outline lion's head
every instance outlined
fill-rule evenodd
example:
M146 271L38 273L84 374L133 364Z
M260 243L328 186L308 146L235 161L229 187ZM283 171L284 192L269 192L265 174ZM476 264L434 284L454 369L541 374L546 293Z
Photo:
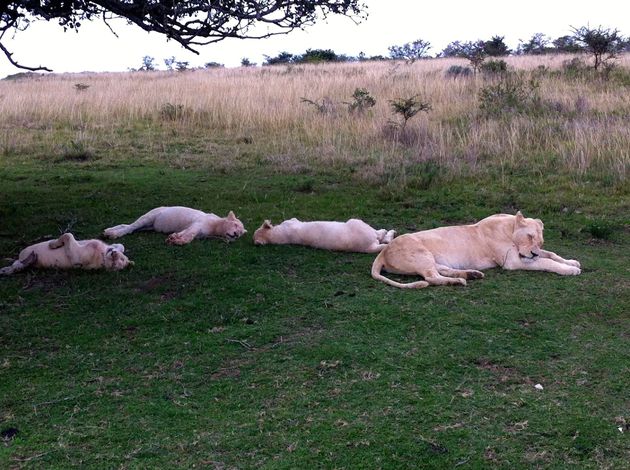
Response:
M222 219L219 225L218 229L219 235L229 241L233 241L237 239L247 232L244 227L242 223L235 215L233 211L230 211L226 217Z
M253 237L253 240L256 245L264 245L268 243L268 235L269 231L273 228L273 226L270 220L265 220L261 226L261 227L256 230Z
M538 256L544 244L543 231L544 225L540 219L525 218L519 210L516 215L512 240L518 251L519 257L527 259L534 259Z
M120 244L115 244L109 246L106 251L104 257L104 268L108 270L115 271L121 270L129 265L133 265L134 263L128 259L124 252L124 246Z

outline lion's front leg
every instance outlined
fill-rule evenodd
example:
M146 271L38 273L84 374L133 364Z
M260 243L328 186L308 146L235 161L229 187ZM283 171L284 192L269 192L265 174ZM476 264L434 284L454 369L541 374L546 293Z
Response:
M188 244L196 238L200 232L200 226L194 225L189 227L182 231L174 233L168 236L166 241L170 244L181 245Z
M521 258L508 260L503 266L504 269L513 270L530 270L552 272L561 275L578 275L582 272L578 267L558 262L552 259L539 256L531 259L527 258Z
M548 258L556 262L579 268L581 267L580 263L576 260L567 260L561 257L555 253L550 251L544 250L540 250L539 256L543 258Z

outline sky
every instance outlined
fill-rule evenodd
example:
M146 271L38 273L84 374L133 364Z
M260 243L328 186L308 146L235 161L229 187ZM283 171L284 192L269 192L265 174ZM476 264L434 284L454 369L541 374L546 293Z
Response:
M29 66L45 65L55 72L122 71L140 67L144 56L154 57L157 68L164 68L163 59L175 56L177 60L188 61L191 66L201 66L208 62L217 62L229 67L239 66L242 58L261 65L265 55L274 56L283 51L298 55L309 49L333 49L336 53L355 56L362 52L368 55L388 55L388 47L422 39L432 43L431 55L437 54L451 41L486 40L495 35L504 36L508 46L515 48L520 40L527 40L536 32L554 38L571 33L571 26L579 27L586 25L619 28L624 36L630 35L630 0L530 0L515 2L500 0L364 0L368 7L368 18L358 24L345 17L333 16L303 31L299 30L286 35L262 40L241 40L231 39L198 48L199 55L189 52L173 41L168 41L158 33L148 33L121 20L110 22L119 37L114 36L102 21L84 22L77 32L71 31L66 32L54 22L35 21L26 31L18 32L10 39L5 36L4 45L13 52L15 60ZM23 71L14 67L0 53L0 77Z

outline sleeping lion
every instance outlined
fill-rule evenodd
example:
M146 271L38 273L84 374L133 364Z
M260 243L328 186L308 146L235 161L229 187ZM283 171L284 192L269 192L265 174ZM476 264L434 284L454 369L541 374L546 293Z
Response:
M41 268L53 268L66 269L71 268L94 269L103 269L115 271L120 270L133 263L124 254L124 246L120 244L108 245L98 239L84 240L76 240L72 233L64 233L58 239L46 241L29 246L21 251L16 261L10 266L0 269L0 274L9 275L23 270L30 266Z
M295 218L283 222L279 225L273 226L269 220L265 220L261 227L254 232L253 240L256 245L275 244L295 244L336 251L371 253L381 252L394 237L396 233L394 230L389 230L384 229L376 230L361 220L357 219L351 219L345 222L322 221L303 222Z
M109 238L117 238L139 230L152 230L163 233L169 233L168 243L179 245L187 244L196 239L212 237L222 238L228 241L236 240L246 232L242 223L231 210L227 216L222 218L210 213L205 213L199 210L178 206L172 207L158 207L148 212L129 225L123 224L105 229L104 235Z
M516 215L498 214L490 216L473 225L442 227L400 236L391 242L374 260L371 273L373 278L399 288L422 288L432 285L443 285L447 284L466 285L466 279L477 279L485 277L480 270L499 267L510 270L535 270L552 272L562 275L580 275L580 262L573 260L566 260L554 253L543 249L543 222L539 219L525 218L519 210ZM401 283L392 280L380 274L383 269L393 274L422 276L424 281Z

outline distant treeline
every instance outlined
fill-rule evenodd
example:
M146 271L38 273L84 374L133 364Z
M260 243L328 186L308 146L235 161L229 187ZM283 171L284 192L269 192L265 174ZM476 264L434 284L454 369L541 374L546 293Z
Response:
M265 60L262 65L293 64L299 64L325 62L345 62L379 60L404 60L425 58L456 57L466 57L464 51L468 50L473 46L479 49L485 56L496 57L515 55L538 55L556 53L569 53L590 52L589 47L576 34L562 36L552 39L541 33L535 33L528 41L521 41L515 49L510 49L504 41L504 36L494 36L488 40L482 40L466 42L458 41L451 42L440 52L432 56L427 53L431 48L430 43L421 39L399 46L389 46L389 56L378 55L368 56L362 52L357 56L336 53L330 49L308 49L302 54L292 54L288 52L282 52L275 56L264 56ZM619 52L630 52L630 38L619 37ZM241 65L254 65L246 59L242 60L247 62Z

